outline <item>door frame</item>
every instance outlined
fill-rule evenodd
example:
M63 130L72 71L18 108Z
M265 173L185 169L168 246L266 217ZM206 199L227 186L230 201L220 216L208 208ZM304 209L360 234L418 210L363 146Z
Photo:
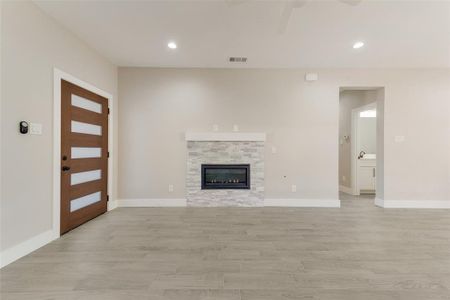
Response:
M352 109L351 122L351 137L350 141L351 145L351 177L352 195L360 195L360 192L358 188L358 161L357 157L359 141L358 140L358 128L357 124L360 111L361 112L367 110L373 109L377 109L377 102L371 103ZM378 110L377 112L377 118L378 116Z
M52 207L53 211L52 226L52 230L55 238L60 237L60 218L61 184L61 176L60 172L61 168L61 80L64 80L97 94L108 99L108 105L110 112L108 116L108 149L109 153L108 168L107 191L109 196L108 207L107 211L109 211L117 207L116 202L113 196L114 187L113 174L114 159L113 142L114 133L113 118L114 107L113 106L113 95L90 84L70 74L64 72L57 68L53 68L54 78L53 105L53 203Z

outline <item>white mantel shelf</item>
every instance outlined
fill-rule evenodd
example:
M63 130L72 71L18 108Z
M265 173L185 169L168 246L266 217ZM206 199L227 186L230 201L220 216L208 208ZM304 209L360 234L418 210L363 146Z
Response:
M185 137L186 141L266 141L266 133L252 132L186 132Z

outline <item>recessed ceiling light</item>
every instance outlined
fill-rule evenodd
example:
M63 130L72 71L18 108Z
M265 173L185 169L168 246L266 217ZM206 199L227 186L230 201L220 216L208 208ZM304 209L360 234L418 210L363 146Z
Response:
M169 42L167 46L168 46L168 48L172 49L176 49L177 47L176 43L174 42Z
M353 48L356 49L362 48L364 46L364 42L359 41L355 43L354 42Z

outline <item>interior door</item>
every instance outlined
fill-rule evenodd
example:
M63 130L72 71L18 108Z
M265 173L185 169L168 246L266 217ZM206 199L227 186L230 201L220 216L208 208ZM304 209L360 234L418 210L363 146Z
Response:
M61 218L60 229L62 234L107 211L107 205L108 197L107 193L108 141L108 99L68 82L62 79L61 86Z

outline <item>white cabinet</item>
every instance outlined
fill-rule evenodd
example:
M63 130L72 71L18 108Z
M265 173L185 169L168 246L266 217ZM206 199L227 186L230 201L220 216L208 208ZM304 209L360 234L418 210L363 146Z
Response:
M369 192L375 192L376 186L376 160L374 159L360 159L358 162L359 166L358 173L358 190L360 193Z

